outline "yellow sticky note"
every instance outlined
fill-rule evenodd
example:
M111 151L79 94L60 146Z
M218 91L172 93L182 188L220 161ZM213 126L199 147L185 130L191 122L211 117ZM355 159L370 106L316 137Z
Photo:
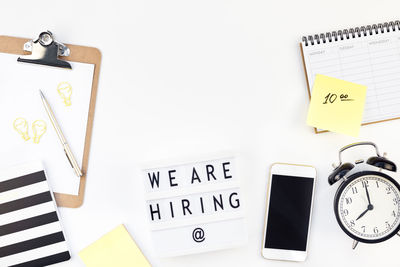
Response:
M307 124L317 128L345 134L353 136L358 136L362 120L365 102L367 86L365 86L338 79L322 75L316 75L312 91L311 100L308 113Z
M127 231L124 225L120 225L97 241L81 251L79 255L87 267L151 267L150 263L147 260L133 240Z

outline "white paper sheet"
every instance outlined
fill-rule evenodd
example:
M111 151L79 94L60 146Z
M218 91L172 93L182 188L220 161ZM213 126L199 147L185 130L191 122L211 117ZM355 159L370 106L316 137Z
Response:
M52 108L63 132L80 166L82 162L92 83L94 66L90 64L71 62L72 70L26 63L17 62L18 56L0 53L0 164L0 168L34 160L41 160L47 172L49 182L54 192L78 195L80 179L76 176L66 156L54 129L43 106L39 93L39 88L43 92ZM72 87L71 106L66 106L63 97L59 94L57 87L62 82L68 82ZM46 132L42 135L38 144L34 143L34 135L33 124L37 119L45 122L47 126ZM18 118L26 119L29 139L25 141L22 136L14 127L14 121ZM24 130L23 125L19 124L18 128Z

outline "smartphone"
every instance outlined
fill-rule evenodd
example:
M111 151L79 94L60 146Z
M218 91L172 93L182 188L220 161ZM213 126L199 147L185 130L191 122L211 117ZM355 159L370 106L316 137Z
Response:
M307 249L310 229L316 174L316 170L313 166L280 163L276 163L271 166L267 192L267 198L263 240L262 249L262 256L267 259L297 261L305 261L307 254Z

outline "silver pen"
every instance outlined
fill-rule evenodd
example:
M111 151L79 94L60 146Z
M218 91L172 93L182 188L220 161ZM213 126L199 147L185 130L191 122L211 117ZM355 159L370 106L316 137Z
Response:
M81 170L65 138L64 134L63 134L59 125L50 106L41 90L39 90L42 101L45 109L53 126L62 145L64 149L64 151L69 161L77 176L80 177L83 175Z

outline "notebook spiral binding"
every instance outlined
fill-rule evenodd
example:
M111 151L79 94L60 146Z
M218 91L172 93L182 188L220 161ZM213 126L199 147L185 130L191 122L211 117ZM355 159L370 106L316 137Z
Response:
M352 28L324 33L312 35L302 37L302 41L305 46L312 45L329 42L335 42L341 40L348 39L352 39L375 34L379 34L387 32L400 31L400 20L388 22Z

